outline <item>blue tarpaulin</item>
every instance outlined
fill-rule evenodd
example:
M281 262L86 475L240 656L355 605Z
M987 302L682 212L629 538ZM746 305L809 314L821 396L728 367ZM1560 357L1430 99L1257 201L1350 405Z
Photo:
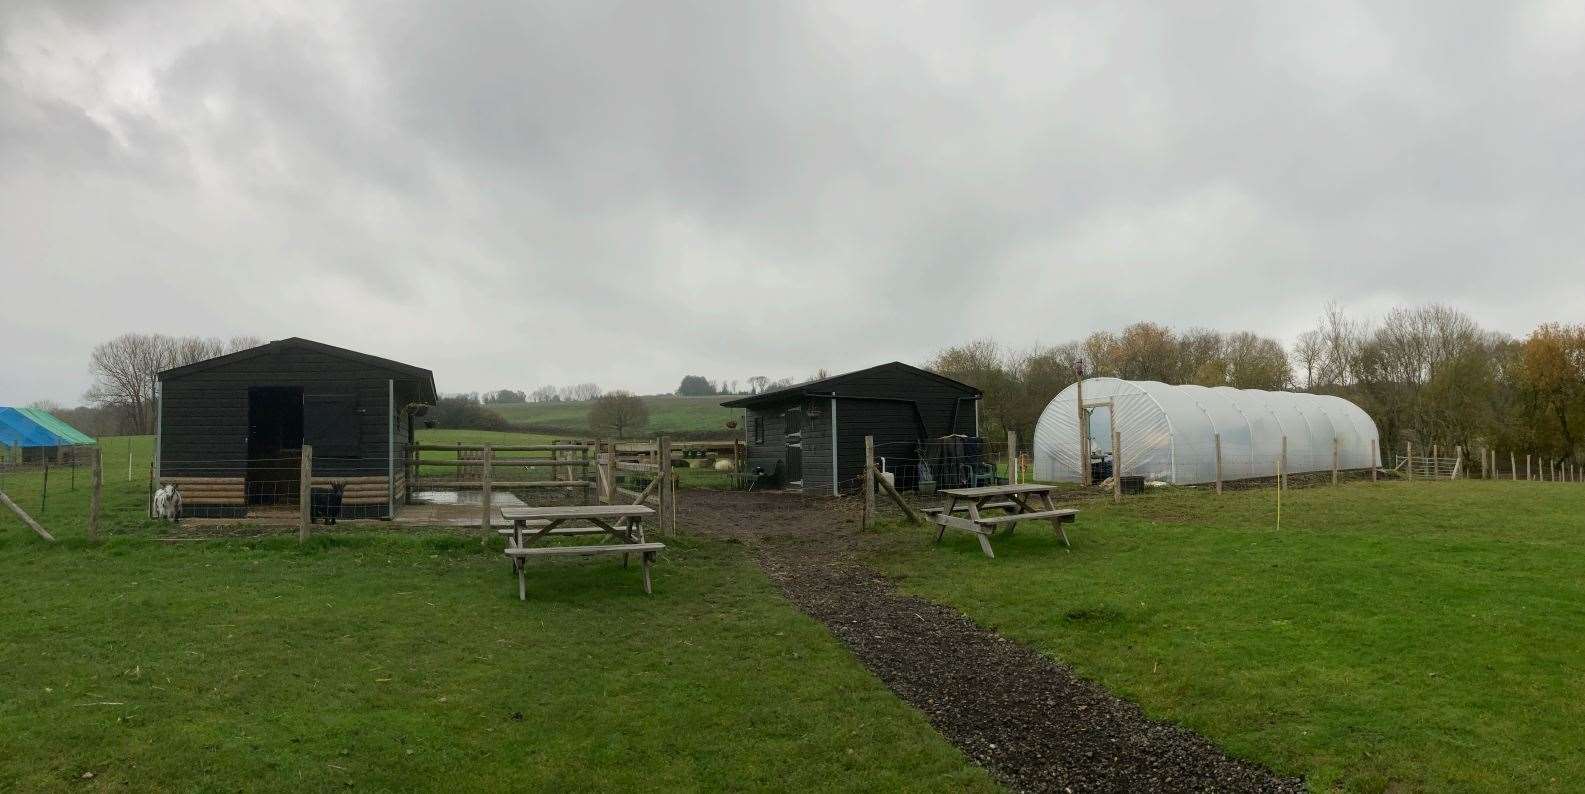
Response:
M11 447L18 446L25 448L74 446L93 441L60 422L52 416L48 418L54 422L41 421L33 416L33 410L0 407L0 447Z

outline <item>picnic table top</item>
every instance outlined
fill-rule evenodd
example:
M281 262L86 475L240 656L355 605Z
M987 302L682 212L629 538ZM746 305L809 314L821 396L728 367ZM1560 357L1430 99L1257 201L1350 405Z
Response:
M572 505L564 506L501 508L500 513L504 519L513 520L543 519L548 520L564 520L584 518L611 518L648 517L657 514L654 509L641 505Z
M1010 495L1026 493L1049 492L1055 490L1057 486L1027 483L1023 484L993 485L964 488L943 489L939 492L952 497L976 499L981 497Z

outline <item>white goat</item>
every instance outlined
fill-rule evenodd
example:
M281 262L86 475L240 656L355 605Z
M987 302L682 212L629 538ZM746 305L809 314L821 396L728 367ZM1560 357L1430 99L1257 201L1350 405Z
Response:
M154 499L154 508L155 516L174 522L179 521L182 508L182 496L177 486L173 484L167 484L155 492Z

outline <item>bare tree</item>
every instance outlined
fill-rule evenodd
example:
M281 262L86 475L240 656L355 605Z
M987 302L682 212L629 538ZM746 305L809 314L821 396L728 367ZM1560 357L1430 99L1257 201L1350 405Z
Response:
M96 346L91 353L89 367L94 382L85 395L86 399L97 406L112 409L123 416L134 434L150 433L150 418L157 374L164 360L164 339L156 335L128 333Z
M625 391L615 390L596 399L590 409L588 421L591 429L598 433L608 433L618 438L624 437L631 431L637 431L647 425L649 416L647 406L642 399Z
M1304 370L1304 388L1308 390L1315 387L1315 371L1323 355L1324 345L1322 332L1316 328L1299 334L1294 349L1294 359Z
M748 378L747 382L751 394L759 394L764 392L769 384L770 380L767 376L759 375Z
M123 416L132 432L139 434L152 433L154 404L158 397L158 376L161 371L260 345L256 337L240 336L224 341L218 338L186 337L128 333L95 347L90 356L89 371L94 381L84 398L97 407L110 409Z

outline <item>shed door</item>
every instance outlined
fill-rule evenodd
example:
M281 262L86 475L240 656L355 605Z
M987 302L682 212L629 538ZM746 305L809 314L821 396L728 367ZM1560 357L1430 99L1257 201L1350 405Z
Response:
M331 395L307 395L304 399L304 443L312 446L315 457L358 457L360 453L361 424L356 395L350 394Z
M802 483L802 460L801 429L803 421L803 408L793 408L786 411L783 416L786 449L784 481L788 483Z

